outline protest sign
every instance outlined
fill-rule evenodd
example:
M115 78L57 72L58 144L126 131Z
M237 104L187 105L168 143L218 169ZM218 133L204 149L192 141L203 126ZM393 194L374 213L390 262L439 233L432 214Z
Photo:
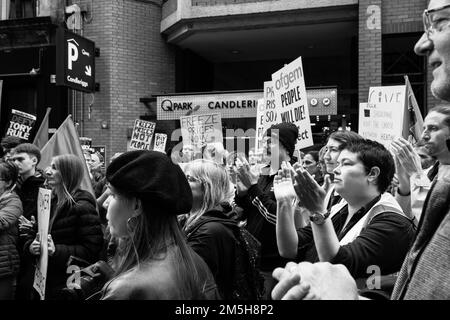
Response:
M387 87L371 87L369 90L369 99L368 103L360 103L359 118L359 134L365 138L380 142L388 148L394 139L402 136L405 104L405 86L389 86Z
M257 112L256 123L256 127L255 146L255 150L256 152L260 152L263 148L263 135L265 131L264 120L266 109L266 107L264 99L259 99L258 102Z
M165 148L167 139L167 135L162 133L156 133L155 135L154 146L153 150L165 153Z
M181 131L184 145L191 145L197 150L204 146L208 143L217 142L223 143L222 125L221 116L218 112L213 114L207 114L195 115L180 117Z
M87 137L79 137L81 147L83 151L87 151L91 152L92 139Z
M130 148L138 150L151 150L151 143L152 139L155 129L156 124L148 121L137 119L136 118L134 126L130 143Z
M36 120L36 116L23 112L18 110L12 109L10 120L8 124L8 127L6 132L6 136L13 136L18 137L26 141L28 141L30 138L31 131L34 125Z
M312 133L305 85L302 64L302 58L300 57L295 60L278 71L272 74L272 80L275 99L275 104L279 118L277 122L285 122L294 123L299 128L299 133L295 149L298 150L313 145Z
M403 137L409 141L413 144L418 141L421 137L423 129L423 118L416 99L410 83L408 77L409 76L404 76L405 80L406 90L406 103L404 120Z
M38 201L37 205L38 207L38 234L40 245L40 253L39 260L36 266L35 271L33 287L36 289L40 296L41 300L45 300L45 293L47 273L48 261L48 234L50 213L51 199L51 190L42 188L39 188Z

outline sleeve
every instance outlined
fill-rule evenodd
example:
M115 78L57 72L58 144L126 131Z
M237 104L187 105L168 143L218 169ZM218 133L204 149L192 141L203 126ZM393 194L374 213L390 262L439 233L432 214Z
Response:
M0 210L0 231L7 230L14 226L18 222L18 218L22 215L22 204L19 198L12 197L2 200L2 207Z
M430 189L431 183L426 174L423 172L415 174L410 177L410 194L406 195L402 195L397 192L395 197L398 202L402 208L407 217L414 220L416 226L420 218L425 199Z
M347 267L353 277L357 278L369 276L367 268L374 265L379 267L382 274L389 274L399 270L408 251L412 242L414 235L414 229L411 222L403 216L392 212L387 212L377 215L353 242L340 247L338 252L335 257L329 263L336 264L342 264Z
M58 265L65 265L71 255L81 258L90 262L96 262L99 258L100 253L103 245L103 235L100 222L95 207L91 204L85 203L71 209L77 217L77 223L76 234L77 244L72 245L60 244L55 244L55 254L49 259L54 263Z
M258 184L251 186L248 191L248 194L251 200L252 205L256 208L261 215L271 224L276 225L276 217L277 203L272 191L264 193L258 185Z
M310 248L314 240L313 235L312 228L310 225L303 228L301 228L297 229L298 241L297 257L297 261L304 261L306 253Z

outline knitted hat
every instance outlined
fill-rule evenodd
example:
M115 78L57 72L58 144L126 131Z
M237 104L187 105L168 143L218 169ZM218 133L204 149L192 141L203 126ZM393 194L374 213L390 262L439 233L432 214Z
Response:
M292 123L285 122L283 123L275 124L270 127L267 131L267 136L271 136L273 129L278 130L278 137L279 141L289 154L292 158L294 151L298 136L298 127Z
M175 165L165 154L154 151L137 150L124 153L113 160L107 169L106 178L112 186L131 194L137 194L157 208L164 210L171 214L177 215L190 212L192 205L192 193L188 182L183 172L178 165Z

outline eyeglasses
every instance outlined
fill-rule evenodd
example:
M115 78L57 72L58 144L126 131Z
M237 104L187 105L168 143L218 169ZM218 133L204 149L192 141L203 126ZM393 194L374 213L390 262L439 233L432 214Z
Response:
M428 10L424 10L423 14L423 18L424 30L429 40L430 36L436 32L440 32L446 28L450 25L450 14L435 18L434 15L438 12L450 7L450 4L448 4L443 6Z

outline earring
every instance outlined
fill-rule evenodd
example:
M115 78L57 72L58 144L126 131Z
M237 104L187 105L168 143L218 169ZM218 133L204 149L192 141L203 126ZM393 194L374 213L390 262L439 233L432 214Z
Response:
M136 216L133 216L127 219L127 230L131 233L133 233L136 226L136 222L137 218Z

